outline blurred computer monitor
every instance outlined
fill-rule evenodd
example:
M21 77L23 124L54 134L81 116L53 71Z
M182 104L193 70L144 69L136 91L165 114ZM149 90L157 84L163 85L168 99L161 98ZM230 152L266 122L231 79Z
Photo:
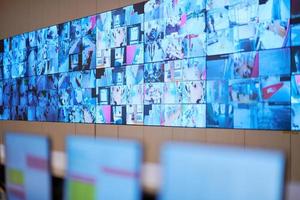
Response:
M26 199L31 200L52 200L52 185L50 169L50 143L47 137L27 134L7 133L5 136L5 165L6 185L7 199L12 200L22 200Z
M281 200L283 197L285 170L285 159L283 154L279 152L258 150L246 150L242 148L236 148L216 147L181 144L169 144L163 147L161 154L162 174L162 182L160 196L160 200L180 200L184 199L193 200L255 200Z
M141 199L140 174L142 159L142 152L140 144L134 141L124 140L102 139L98 139L87 137L83 137L69 136L67 140L66 150L67 154L67 164L65 190L65 199L72 200L82 199L89 200L106 199L113 200L117 200L121 199L126 200L136 200Z

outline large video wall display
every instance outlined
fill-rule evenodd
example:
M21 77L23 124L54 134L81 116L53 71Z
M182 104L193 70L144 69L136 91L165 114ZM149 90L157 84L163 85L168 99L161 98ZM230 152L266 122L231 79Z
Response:
M152 0L145 2L52 26L8 38L0 41L0 120L19 120L61 122L141 125L164 126L281 130L300 130L300 6L298 0Z

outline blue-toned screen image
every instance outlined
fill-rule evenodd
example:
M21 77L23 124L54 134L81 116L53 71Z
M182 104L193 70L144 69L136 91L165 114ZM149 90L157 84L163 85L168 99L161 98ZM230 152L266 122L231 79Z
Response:
M28 135L13 133L7 133L5 136L6 168L5 173L7 182L6 180L7 197L10 199L35 199L48 200L52 199L52 190L50 166L50 144L47 137L42 136L38 136Z
M268 199L281 200L284 193L284 182L285 160L284 156L281 152L273 151L266 151L240 148L218 147L199 145L191 145L180 143L169 143L163 146L160 158L162 165L161 173L162 175L162 182L159 194L159 199L164 200L175 200L188 199L192 200L203 199L210 199L212 200L223 199L240 200L238 199L251 200L253 199L262 200ZM257 174L260 174L261 180L257 180Z
M206 90L207 100L207 113L206 117L207 127L233 128L244 129L265 129L288 130L290 118L291 84L291 77L290 79L291 70L297 71L297 67L291 67L291 55L289 47L281 49L266 50L236 53L232 54L226 54L215 56L211 56L207 57L207 85ZM274 113L283 112L279 117Z
M292 46L299 46L300 44L300 5L299 1L295 0L291 0L291 20L292 24L291 31L291 40Z
M298 77L300 73L300 13L298 0L171 0L150 0L143 2L65 22L0 40L0 120L19 120L76 123L93 123L134 125L252 129L295 130L299 127L297 110L298 98ZM278 118L277 112L282 112L282 117Z
M78 191L85 191L84 198L97 199L128 199L137 200L141 198L141 191L140 180L142 157L142 150L140 145L135 141L104 139L97 139L85 137L68 137L66 150L68 155L66 176L65 193L65 199L74 199L78 198ZM116 190L117 188L118 192L112 192Z
M291 68L290 65L290 50L289 48L286 48L282 49L268 50L260 51L259 54L259 75L261 76L280 75L290 75Z
M292 46L299 46L300 44L299 39L300 41L300 17L294 21L298 21L296 23L292 25L291 36L292 42Z

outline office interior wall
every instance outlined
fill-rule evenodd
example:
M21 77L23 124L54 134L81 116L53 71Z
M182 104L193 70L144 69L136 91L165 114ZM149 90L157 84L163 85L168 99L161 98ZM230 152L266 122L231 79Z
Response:
M245 147L253 147L283 150L287 156L287 176L289 180L296 181L300 181L300 132L268 131L216 129L199 129L181 128L159 127L137 126L96 125L94 124L70 124L60 123L38 122L6 121L0 121L0 132L1 136L8 131L33 133L36 134L48 135L52 140L53 150L64 151L64 137L69 134L111 137L116 138L127 138L136 139L143 143L145 155L144 161L149 162L159 162L159 149L162 143L166 141L189 141L198 143L219 144ZM0 39L26 32L34 30L51 25L117 8L135 3L142 2L141 0L40 0L0 0ZM0 143L3 143L3 137L0 137Z

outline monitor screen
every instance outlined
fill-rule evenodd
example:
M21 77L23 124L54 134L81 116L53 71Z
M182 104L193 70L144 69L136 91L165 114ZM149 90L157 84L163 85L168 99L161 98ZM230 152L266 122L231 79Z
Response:
M19 134L11 133L7 133L5 136L5 164L6 184L7 198L17 200L25 199L40 200L52 200L52 185L50 167L50 146L48 138L41 136Z
M299 110L300 102L300 48L298 47L293 47L291 51L292 62L291 65L292 69L291 86L291 100L292 112L291 116L292 116L291 122L291 126L292 130L300 130L300 114Z
M295 0L291 0L291 25L292 23L291 32L291 38L292 46L299 46L300 44L300 5L299 1Z
M67 156L67 165L65 189L65 199L85 199L89 200L106 199L126 199L137 200L141 198L141 193L140 178L142 158L142 150L140 144L134 141L106 139L99 139L84 137L71 137L73 136L67 138L67 144L66 148Z
M249 200L255 199L260 200L279 200L283 199L284 182L285 172L285 160L283 154L278 152L222 147L202 146L174 143L169 143L163 147L161 154L162 174L162 182L159 199L164 200L191 199L189 200L204 199L215 200L219 199L238 200L240 199Z
M290 75L291 71L290 60L290 48L281 48L283 49L266 50L211 56L207 58L207 127L237 128L248 129L273 129L282 130L289 129L290 123L290 100L291 96L290 91ZM281 112L280 116L274 114Z

